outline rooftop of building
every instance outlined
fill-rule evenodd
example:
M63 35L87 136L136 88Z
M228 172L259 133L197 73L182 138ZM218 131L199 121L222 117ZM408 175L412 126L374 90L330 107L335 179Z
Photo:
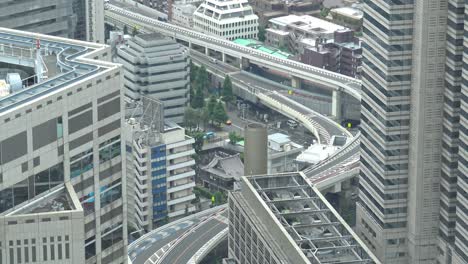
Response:
M162 34L157 32L153 32L153 33L142 34L138 34L134 37L137 38L139 38L146 41L149 41L162 39L166 39L167 37L163 35Z
M10 216L17 215L22 215L44 213L65 212L67 211L82 210L82 209L76 196L70 184L68 187L64 184L62 184L36 197L35 198L20 205L16 208L5 212L4 215Z
M287 59L293 56L293 55L282 51L276 48L264 46L262 43L256 40L250 39L237 39L233 41L233 42L237 44L252 48L269 54L280 58Z
M317 144L314 144L310 146L299 155L296 159L296 161L311 164L315 164L325 159L334 153L337 149L337 147L333 146Z
M241 193L245 193L251 199L257 199L260 207L255 209L255 214L261 221L257 223L265 225L264 218L273 217L273 221L269 221L268 229L276 228L288 239L281 239L281 244L288 240L288 248L294 248L297 255L300 259L306 259L311 263L378 263L378 261L364 244L318 190L309 184L304 175L299 172L282 174L242 177L242 189ZM246 201L250 204L254 201ZM262 213L263 209L267 213Z
M244 174L244 165L241 160L239 153L234 155L228 155L223 157L216 155L210 163L200 169L223 178L239 180Z
M186 56L188 56L188 49L182 45L178 43L173 39L163 35L159 33L150 33L146 34L138 34L134 37L128 40L126 45L120 45L118 49L118 54L121 56L125 55L128 56L135 57L152 59L156 58L177 59L182 59ZM154 47L158 47L158 49L154 49Z
M41 81L33 83L25 89L13 92L4 97L0 98L0 114L36 99L47 96L49 94L67 88L76 83L80 83L85 79L102 73L107 70L118 67L118 65L108 62L92 59L108 48L106 45L98 44L34 33L3 28L0 28L0 61L9 65L18 65L33 68L36 60L36 50L38 46L45 62L46 66L43 70L44 75ZM46 73L50 73L49 77Z
M362 19L364 15L362 10L356 9L358 8L348 7L338 7L340 8L335 8L330 10L330 12L335 13L342 15L347 16L354 19Z
M296 28L304 31L311 32L318 34L330 34L336 31L346 29L345 27L332 23L322 19L307 15L290 15L286 16L278 17L270 19L270 24L279 26L284 27L288 26Z
M280 133L273 133L275 134L268 135L268 140L274 142L278 144L283 144L290 143L291 141L290 137L288 135Z

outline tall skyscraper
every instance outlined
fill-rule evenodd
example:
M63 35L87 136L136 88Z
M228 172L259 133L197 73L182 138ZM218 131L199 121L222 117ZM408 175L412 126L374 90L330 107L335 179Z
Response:
M25 0L21 1L13 0L0 0L0 8L2 12L0 16L0 27L3 27L46 34L51 35L95 42L104 43L104 0Z
M460 121L460 99L466 101L466 97L461 96L464 11L464 3L457 1L428 0L424 1L392 1L375 0L364 2L364 54L363 93L361 113L362 124L360 192L357 210L357 225L358 233L383 263L467 263L467 246L466 181L466 145L462 142L468 123Z
M110 47L100 44L90 43L15 30L0 28L0 58L2 71L19 71L23 74L41 72L42 79L39 83L25 82L30 87L9 90L0 100L0 263L102 263L125 263L127 242L126 200L126 180L122 172L126 162L121 155L124 144L120 143L123 106L121 65L110 63ZM37 77L24 76L29 80L41 79ZM31 70L32 66L40 69ZM36 54L42 54L42 59Z

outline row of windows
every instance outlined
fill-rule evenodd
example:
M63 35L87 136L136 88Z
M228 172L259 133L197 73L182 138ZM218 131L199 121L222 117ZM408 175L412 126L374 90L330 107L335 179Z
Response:
M67 234L62 242L62 236L56 236L58 237L51 236L48 242L47 237L43 237L42 246L42 251L39 250L40 246L36 244L36 239L32 239L16 240L16 245L13 240L9 240L8 247L3 247L0 241L0 264L2 264L3 259L2 255L4 250L7 261L6 263L13 264L30 263L65 260L70 258L70 248L69 237Z
M26 201L34 198L35 196L47 191L56 186L62 183L64 179L63 162L58 164L40 172L10 187L4 189L0 191L0 213L5 211Z

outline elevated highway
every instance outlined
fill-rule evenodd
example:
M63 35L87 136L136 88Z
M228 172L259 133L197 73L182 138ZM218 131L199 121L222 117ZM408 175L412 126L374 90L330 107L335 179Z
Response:
M234 58L238 58L241 69L250 63L254 63L263 66L288 74L293 79L306 80L318 85L332 89L337 92L343 92L348 94L355 98L360 99L360 91L361 81L344 75L308 65L292 60L279 58L266 53L249 48L215 36L211 36L194 31L189 29L163 22L142 14L144 11L135 9L135 6L124 2L117 1L113 1L106 5L105 18L107 23L116 26L128 25L143 30L154 32L159 32L172 37L180 41L187 43L189 47L197 46L205 49L206 54L209 54L211 50L222 54L223 62L226 55Z
M181 219L170 223L152 231L144 235L129 245L128 249L129 263L136 264L173 263L187 263L198 251L200 255L202 246L222 231L227 228L227 218L226 205L221 205ZM177 260L182 262L173 262L179 256L181 257ZM199 237L203 234L204 240Z
M290 60L282 59L218 38L199 33L191 30L166 23L143 15L137 10L130 11L123 3L112 1L113 4L107 5L106 16L106 22L116 26L136 26L142 32L159 32L186 43L191 47L197 45L205 48L205 54L194 56L195 60L199 60L208 65L205 57L210 54L210 50L222 53L223 61L226 55L239 59L240 69L244 68L242 63L251 62L287 73L293 78L299 78L331 89L335 92L332 97L332 113L337 114L337 94L344 92L359 100L361 99L360 90L361 83L359 80ZM219 63L206 68L222 77L229 74L234 84L249 93L262 103L271 108L299 121L314 134L321 144L328 144L332 135L344 135L348 137L348 143L332 155L318 164L308 167L303 171L309 179L311 184L322 190L329 188L358 174L360 134L354 136L341 126L325 116L285 96L271 86L266 88L245 80L246 76L236 67L229 66L223 63ZM136 261L132 263L172 263L183 260L179 263L198 263L204 253L203 246L227 229L227 224L223 225L216 213L207 218L198 221L199 224L185 230L166 244L157 249L152 247L154 253L150 256L144 255L149 258L143 262ZM198 238L202 238L199 243L194 243Z

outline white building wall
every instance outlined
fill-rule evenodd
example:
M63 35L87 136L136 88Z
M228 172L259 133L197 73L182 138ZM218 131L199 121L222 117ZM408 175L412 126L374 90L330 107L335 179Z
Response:
M230 0L226 1L214 0L205 0L197 9L194 14L194 29L201 32L211 35L218 36L225 39L234 40L239 38L252 39L256 39L258 36L258 16L254 14L251 6L249 5L247 0Z

